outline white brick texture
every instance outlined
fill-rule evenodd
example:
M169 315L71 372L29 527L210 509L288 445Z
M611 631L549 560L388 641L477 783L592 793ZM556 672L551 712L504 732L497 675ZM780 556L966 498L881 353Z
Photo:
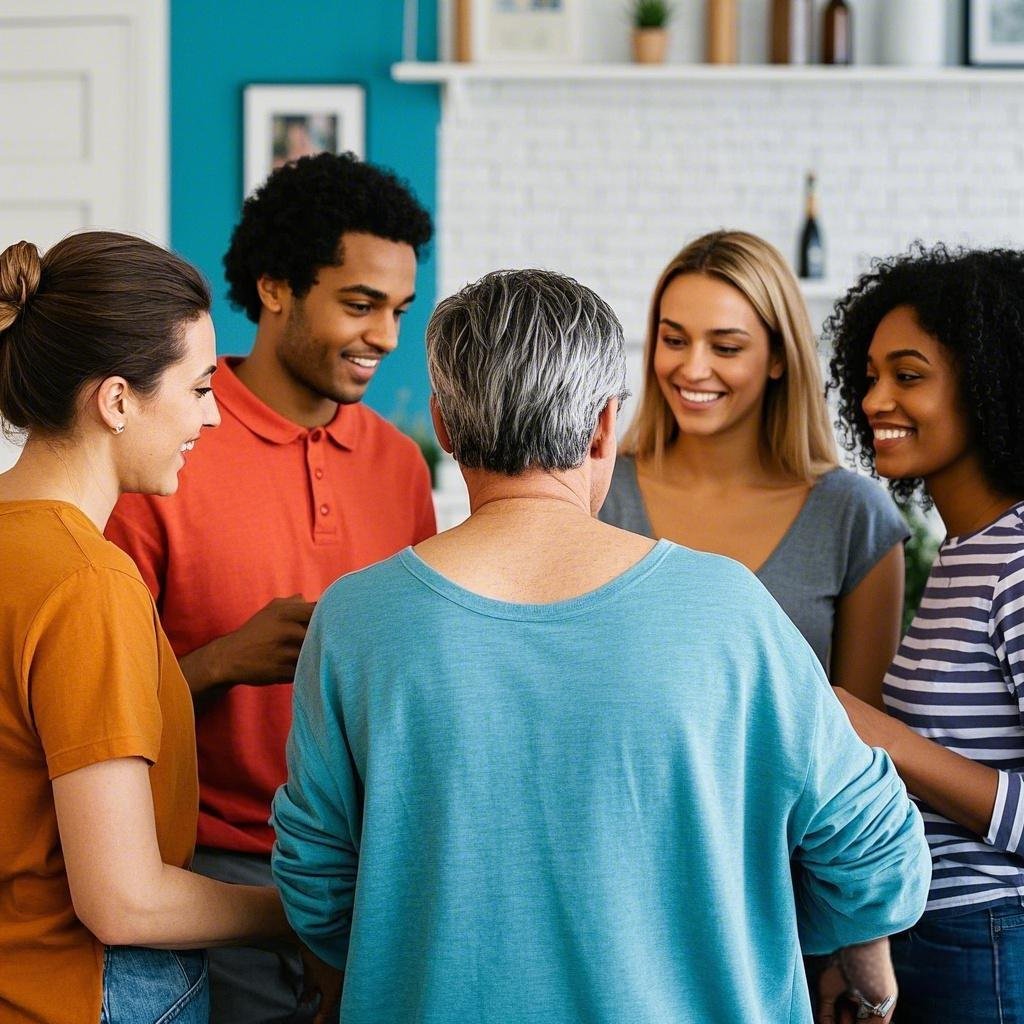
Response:
M762 235L793 259L802 218L802 176L811 168L819 175L820 219L826 243L829 278L845 288L873 257L901 251L913 240L1024 246L1024 75L1020 86L1011 84L754 81L488 81L464 83L458 102L446 104L439 140L439 297L496 267L543 266L573 274L611 302L633 342L641 338L649 292L662 266L683 244L700 233L718 227L743 228ZM816 321L827 313L828 299L811 303Z

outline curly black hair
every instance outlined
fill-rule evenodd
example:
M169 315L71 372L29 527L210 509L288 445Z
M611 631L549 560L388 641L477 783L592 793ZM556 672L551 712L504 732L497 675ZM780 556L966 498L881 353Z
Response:
M323 154L299 159L276 170L243 205L242 214L223 260L231 304L242 309L253 323L259 322L261 303L255 284L262 275L286 281L298 299L304 297L315 282L319 267L343 265L340 237L347 232L367 233L391 241L409 244L418 255L433 235L430 215L418 202L408 187L391 172L359 160L352 154Z
M1024 253L1005 249L975 250L938 245L930 249L917 241L907 254L875 262L837 305L824 327L823 338L833 346L828 389L837 391L841 444L875 475L872 433L861 405L867 389L867 351L879 323L890 311L901 306L911 306L920 327L946 347L958 374L960 394L979 461L988 483L1003 495L1024 495ZM919 479L890 480L889 488L899 503L907 505L922 486Z

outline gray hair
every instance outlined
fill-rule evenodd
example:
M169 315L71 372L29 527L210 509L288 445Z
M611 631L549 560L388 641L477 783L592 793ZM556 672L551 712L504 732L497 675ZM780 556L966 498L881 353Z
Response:
M454 456L461 465L516 476L529 469L564 470L579 467L586 457L601 412L610 399L624 400L626 368L622 327L609 305L592 291L564 275L541 269L494 271L438 304L426 328L427 364L433 391L452 443Z

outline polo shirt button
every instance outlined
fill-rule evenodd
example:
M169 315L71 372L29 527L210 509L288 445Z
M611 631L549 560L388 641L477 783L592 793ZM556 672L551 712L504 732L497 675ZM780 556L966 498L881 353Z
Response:
M322 468L317 468L314 472L315 478L319 480L323 478L324 472Z
M322 504L319 509L320 513L325 516L328 515L330 510L329 505L325 504Z
M312 442L319 442L322 437L322 429L316 428L310 432L309 437Z

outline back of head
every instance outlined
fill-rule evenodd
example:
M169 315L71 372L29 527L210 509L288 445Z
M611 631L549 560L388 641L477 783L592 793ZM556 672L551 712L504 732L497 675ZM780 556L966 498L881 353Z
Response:
M123 376L139 395L153 393L164 370L183 356L182 328L210 310L210 291L198 271L179 257L144 239L119 233L96 231L70 235L40 256L36 245L21 240L0 253L0 418L16 428L66 433L74 423L79 395L86 384L114 376Z
M438 304L428 325L426 336L428 369L434 394L452 443L455 457L462 466L515 476L533 468L551 471L574 469L584 463L601 412L609 400L625 398L625 360L622 328L610 307L592 291L564 275L542 270L494 271Z
M659 459L678 434L678 426L653 373L661 300L668 285L681 274L701 274L717 278L740 290L765 325L773 350L784 358L783 378L766 382L763 437L765 451L783 472L807 481L837 464L836 449L828 418L815 340L805 303L792 271L780 251L762 239L744 231L716 231L693 240L669 262L656 284L650 305L644 355L644 390L638 411L626 436L623 447L640 457Z
M432 236L431 218L407 186L389 171L358 160L354 155L324 153L310 157L303 157L274 171L263 185L246 201L223 262L232 304L244 310L251 322L258 323L262 306L256 284L261 275L287 282L297 298L303 298L315 282L317 268L342 265L341 237L347 233L363 233L411 246L417 254Z
M867 392L867 355L874 334L885 315L899 307L910 307L920 327L944 346L958 374L961 400L981 466L989 483L1000 493L1024 496L1024 292L1024 252L1006 249L975 250L937 245L930 249L917 242L907 254L876 261L840 302L826 325L825 335L833 350L830 386L838 391L840 420L846 446L869 470L874 467L873 434L861 404ZM891 480L890 489L901 502L909 499L920 487L919 479Z

